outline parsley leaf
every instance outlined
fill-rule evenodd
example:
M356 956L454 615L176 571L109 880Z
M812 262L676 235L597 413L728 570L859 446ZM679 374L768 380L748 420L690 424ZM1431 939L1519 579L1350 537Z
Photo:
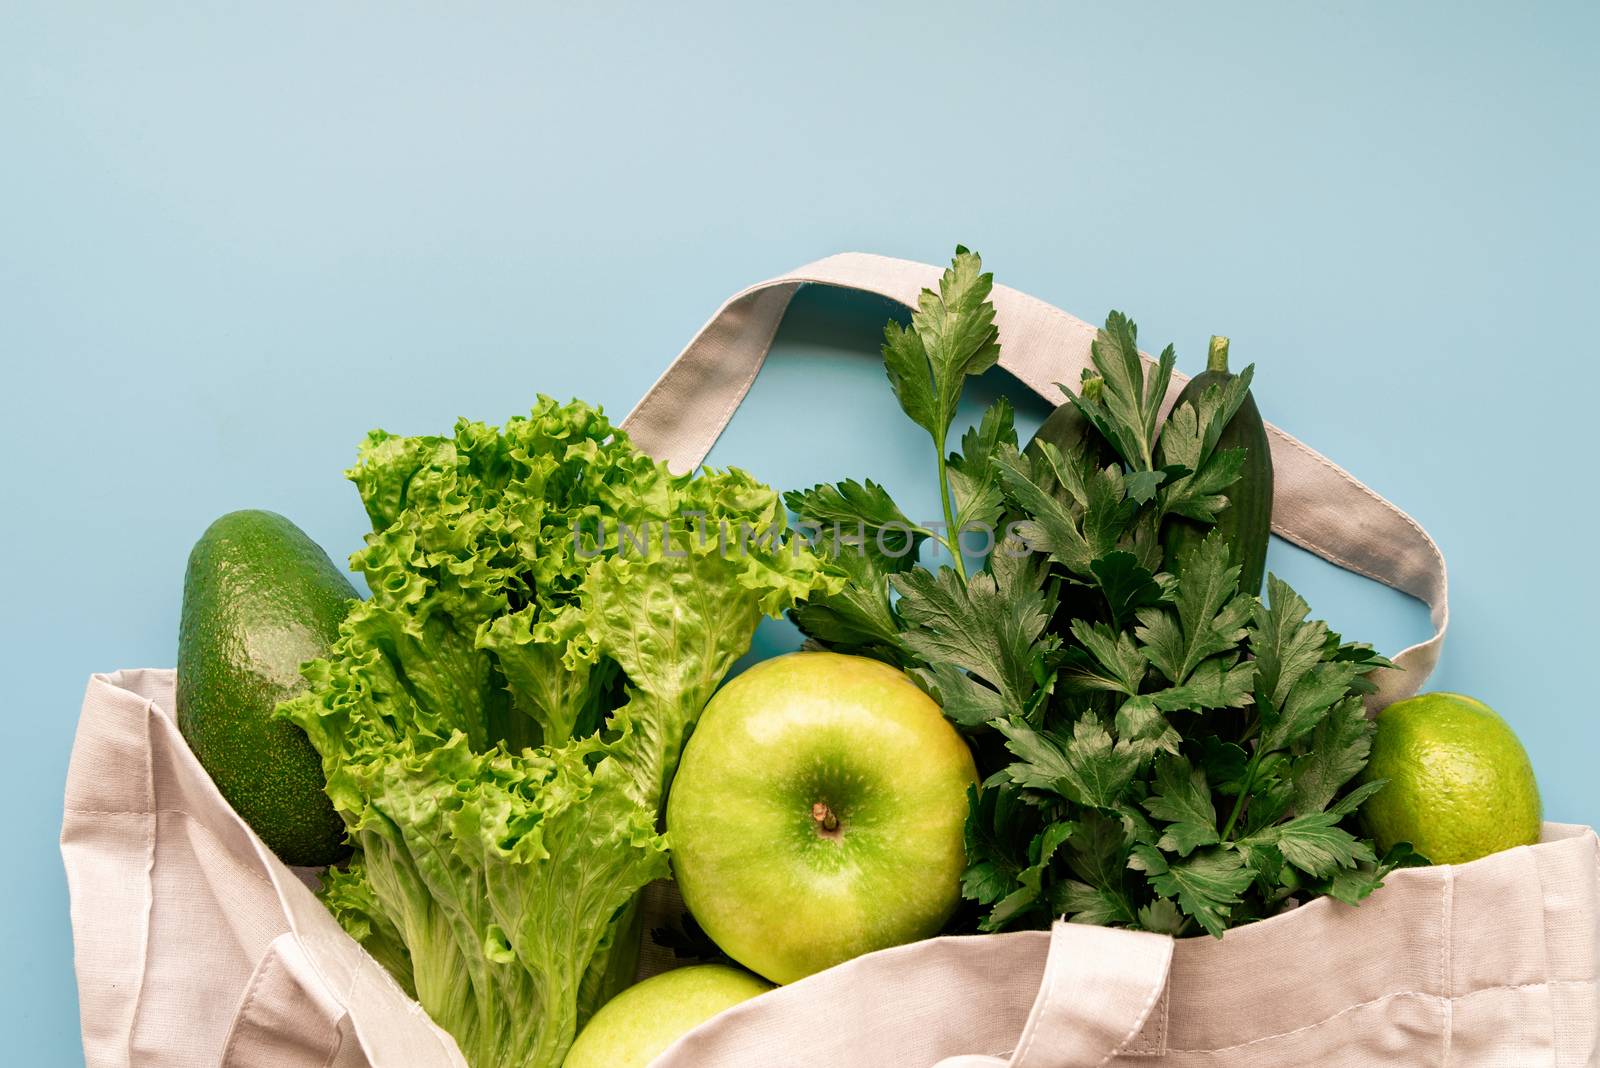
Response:
M914 330L909 330L891 319L886 325L882 350L885 360L886 373L894 393L906 415L933 436L947 432L949 422L945 420L934 391L931 365L921 339Z
M1276 576L1268 576L1268 601L1256 605L1250 643L1257 660L1257 699L1264 725L1262 743L1267 750L1281 748L1311 731L1350 690L1356 679L1368 669L1361 660L1328 658L1330 652L1337 652L1337 637L1331 638L1325 623L1305 619L1309 610L1305 601Z
M1128 623L1138 609L1159 604L1163 593L1152 572L1142 567L1134 554L1118 550L1091 562L1090 571L1098 588L1105 597L1112 624L1119 628Z
M1048 603L1043 589L1044 571L1029 559L998 552L991 560L991 567L964 584L954 569L942 568L937 574L920 567L889 579L900 595L896 610L909 626L900 637L900 644L930 666L941 688L948 688L952 680L949 668L959 668L984 681L998 693L1004 714L1022 716L1027 711L1054 642L1040 642L1049 621Z
M1146 649L1151 663L1176 686L1181 686L1206 658L1235 649L1246 633L1244 626L1254 607L1254 598L1238 593L1239 567L1230 565L1228 544L1214 532L1185 556L1172 609L1152 608L1140 609L1135 634Z
M1167 711L1192 709L1241 708L1250 702L1256 667L1251 661L1228 663L1231 657L1219 656L1202 661L1183 685L1171 687L1151 695L1151 700L1157 707Z
M1121 470L1115 466L1085 471L1082 452L1063 455L1048 443L1041 443L1040 458L1069 495L1071 503L1063 503L1035 482L1032 462L1014 453L1002 453L994 459L1009 497L1029 517L1019 521L1017 531L1030 548L1044 552L1076 575L1091 576L1093 563L1116 549L1138 512L1139 503L1128 498Z
M913 668L913 672L933 698L940 704L945 716L958 726L976 728L1013 713L1014 708L1008 705L1005 695L974 678L959 668L947 663L937 663L929 666Z
M1293 806L1298 812L1313 812L1325 808L1341 788L1363 769L1370 752L1373 724L1367 717L1362 699L1353 696L1338 702L1314 729L1304 754L1295 759L1292 766Z
M1212 522L1227 500L1220 494L1239 477L1245 460L1243 449L1215 450L1223 430L1247 397L1254 367L1247 367L1224 385L1213 385L1205 389L1195 403L1186 402L1171 413L1159 440L1158 463L1184 473L1167 481L1160 503L1163 514L1175 514L1203 522Z
M1369 846L1338 826L1339 814L1327 812L1312 812L1259 832L1248 840L1252 844L1272 844L1287 862L1315 877L1328 877L1340 868L1352 868L1359 862L1375 863L1376 858Z
M1164 514L1173 514L1204 522L1214 522L1217 515L1229 503L1222 492L1237 480L1244 466L1246 451L1240 447L1221 451L1207 458L1199 469L1176 480L1162 497L1161 507Z
M915 558L917 549L926 535L908 519L882 486L869 480L859 483L853 480L845 480L839 483L818 485L806 490L790 491L784 494L785 505L800 516L814 535L813 542L833 539L832 549L848 547L894 559Z
M1125 746L1143 762L1159 752L1178 754L1181 738L1151 696L1140 695L1129 699L1119 707L1114 720L1115 731L1120 744Z
M1182 935L1199 926L1215 936L1316 893L1358 903L1397 865L1419 860L1405 847L1379 858L1354 825L1357 808L1385 784L1360 779L1372 743L1362 698L1375 690L1368 674L1393 665L1369 648L1332 633L1285 582L1269 576L1265 600L1240 592L1231 546L1214 531L1167 571L1162 540L1173 524L1214 524L1243 465L1244 451L1218 447L1224 430L1248 397L1252 368L1160 416L1176 359L1170 347L1154 362L1140 355L1133 322L1113 312L1091 346L1093 368L1023 450L1009 403L997 400L951 453L945 447L965 380L999 358L990 278L976 255L960 248L936 290L922 292L909 329L890 323L883 347L886 373L905 413L933 437L945 530L913 526L879 484L846 480L786 496L851 584L794 609L795 621L820 644L893 662L911 673L971 740L983 782L969 794L964 925L987 931L1048 924L1055 916ZM953 552L951 566L929 571L914 562L923 538L962 549L961 533L1002 523L1015 535L991 551Z
M1132 696L1139 694L1148 666L1148 660L1130 635L1115 630L1104 624L1075 620L1070 631L1080 647L1069 650L1062 668L1062 678L1067 685L1079 690L1100 690Z
M1064 879L1059 883L1052 903L1057 914L1064 915L1073 922L1128 925L1136 922L1135 907L1124 886L1126 842L1119 820L1091 810L1075 822L1064 853L1067 868L1074 877Z
M790 613L794 623L808 636L833 647L893 662L900 661L897 652L902 624L891 604L887 579L902 565L911 563L909 557L899 561L884 557L859 544L847 544L836 534L828 531L814 546L834 568L843 572L848 580L842 590L795 606Z
M959 246L951 265L941 277L938 293L923 289L909 331L893 320L886 326L884 349L887 374L902 408L910 418L941 443L954 418L965 376L980 374L994 365L1000 353L993 306L988 300L992 287L992 275L982 272L981 258Z
M1218 844L1217 815L1203 770L1192 767L1187 759L1181 756L1164 755L1155 761L1154 793L1142 803L1149 815L1167 824L1159 844L1162 849L1187 857L1196 847Z
M972 530L988 532L991 551L1003 504L1002 490L995 458L1001 452L1015 453L1018 445L1011 404L1003 397L996 400L985 413L978 425L969 429L963 436L961 452L949 457L947 469L956 505L954 537Z
M995 725L1006 738L1006 747L1019 759L1004 769L1011 780L1020 786L1057 793L1081 805L1105 809L1112 807L1139 768L1139 757L1125 745L1118 745L1094 715L1085 715L1075 723L1070 737L1052 730L1038 731L1019 721L996 721Z
M993 905L1010 893L1020 872L1027 866L1026 846L1034 821L1032 809L1022 802L1019 792L1013 789L996 788L979 791L977 787L968 787L969 810L965 828L965 843L969 865L963 877L963 896L982 905Z
M1129 925L1135 918L1129 913L1127 897L1070 878L1062 883L1054 898L1054 911L1072 922L1100 925Z
M1159 898L1142 907L1137 912L1137 925L1145 930L1176 936L1181 933L1183 918L1176 906L1169 899Z
M1227 925L1230 908L1241 903L1241 893L1251 885L1254 876L1236 851L1215 847L1199 851L1184 859L1169 861L1158 849L1140 843L1133 847L1128 863L1130 868L1145 873L1152 888L1163 897L1175 899L1182 911L1196 920L1211 934L1219 938Z
M999 930L1021 915L1034 911L1045 904L1045 878L1058 848L1073 834L1074 827L1070 822L1058 821L1050 824L1030 841L1028 853L1030 864L1016 875L1015 881L1017 888L996 903L988 916L980 925L980 929Z
M1267 599L1255 609L1250 645L1258 663L1257 675L1258 687L1274 705L1282 705L1290 689L1322 660L1327 636L1325 624L1305 621L1310 608L1301 597L1274 575L1268 575Z
M1161 354L1147 380L1144 359L1138 351L1135 324L1124 314L1113 310L1091 346L1091 359L1104 384L1096 397L1085 391L1069 395L1070 400L1134 470L1150 471L1153 467L1153 444L1156 437L1157 417L1175 366L1175 352L1170 346Z

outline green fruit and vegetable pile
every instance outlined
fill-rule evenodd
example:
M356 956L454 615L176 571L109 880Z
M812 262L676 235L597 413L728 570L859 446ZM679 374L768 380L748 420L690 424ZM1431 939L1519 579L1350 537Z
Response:
M1250 392L1252 369L1231 373L1224 338L1163 418L1175 354L1141 358L1132 321L1114 312L1093 344L1093 367L1025 445L1002 398L947 451L965 379L995 365L1001 342L979 257L959 249L937 292L925 291L908 327L889 322L882 353L904 413L931 438L943 523L914 523L876 483L845 481L780 495L736 468L674 475L589 405L548 400L499 428L462 420L447 437L368 436L351 471L372 528L351 562L372 592L364 601L308 537L280 515L239 511L217 520L193 549L186 578L178 673L178 724L225 798L287 864L323 867L321 898L344 926L454 1038L472 1068L644 1065L681 1032L738 1001L865 953L932 936L1048 926L1054 919L1212 936L1324 895L1357 905L1398 865L1459 862L1539 839L1539 800L1526 755L1501 718L1469 697L1428 693L1367 717L1368 676L1389 662L1310 618L1306 601L1265 569L1273 487L1266 431ZM787 613L808 637L808 650L764 662L721 686L762 617ZM679 927L644 932L640 891L671 877L689 910ZM633 984L643 940L650 938L708 962Z

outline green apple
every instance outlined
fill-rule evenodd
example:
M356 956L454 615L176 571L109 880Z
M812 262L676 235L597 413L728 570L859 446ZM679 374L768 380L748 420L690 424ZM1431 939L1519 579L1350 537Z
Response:
M563 1068L643 1068L682 1035L723 1010L771 989L771 985L743 970L718 963L680 968L659 974L623 991L600 1009L582 1030L563 1063Z
M667 827L676 881L689 910L717 945L733 959L773 981L785 984L858 955L933 936L956 908L965 861L963 833L969 788L977 779L972 753L933 700L902 672L875 660L823 652L799 652L765 661L731 681L709 702L685 750L668 802Z

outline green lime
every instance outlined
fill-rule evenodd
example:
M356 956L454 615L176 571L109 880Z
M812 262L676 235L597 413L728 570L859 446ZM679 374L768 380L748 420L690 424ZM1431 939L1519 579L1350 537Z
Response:
M1364 820L1380 851L1404 840L1435 864L1463 863L1515 846L1537 843L1541 833L1541 802L1528 755L1506 722L1484 703L1459 694L1438 692L1421 695L1390 705L1378 714L1371 758L1363 777L1388 779L1387 785L1362 806Z

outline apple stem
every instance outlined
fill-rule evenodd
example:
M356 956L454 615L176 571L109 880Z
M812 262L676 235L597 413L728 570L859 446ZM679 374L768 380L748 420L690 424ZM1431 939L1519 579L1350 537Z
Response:
M819 801L813 804L811 811L812 818L816 822L823 832L833 832L837 831L839 824L838 818L825 802Z

